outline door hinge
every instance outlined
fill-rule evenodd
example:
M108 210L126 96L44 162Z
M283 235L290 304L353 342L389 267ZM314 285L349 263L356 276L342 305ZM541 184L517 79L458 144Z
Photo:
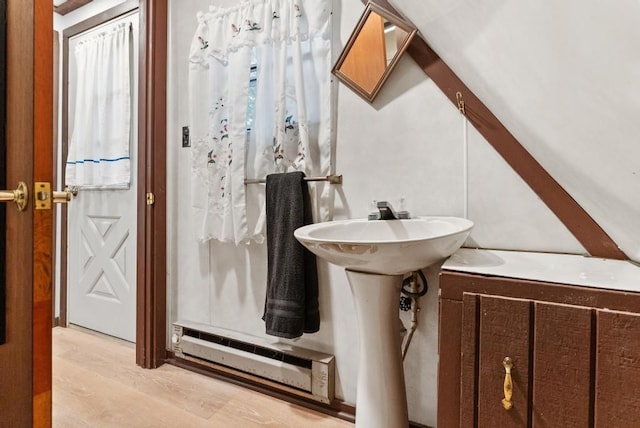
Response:
M146 205L151 206L149 205L154 205L155 201L155 197L153 193L149 192L147 193L146 194Z

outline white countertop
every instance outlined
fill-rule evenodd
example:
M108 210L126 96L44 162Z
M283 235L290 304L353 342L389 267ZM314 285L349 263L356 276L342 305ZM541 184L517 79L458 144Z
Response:
M622 291L640 292L640 266L628 261L622 261L574 255L510 251L474 249L462 248L455 253L442 265L442 270L452 271L556 283L591 287Z

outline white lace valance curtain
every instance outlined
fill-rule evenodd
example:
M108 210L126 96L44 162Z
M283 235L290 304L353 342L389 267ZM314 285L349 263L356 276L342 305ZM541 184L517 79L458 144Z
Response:
M198 26L191 45L189 83L191 137L193 160L193 199L197 220L202 226L199 239L203 241L214 239L225 242L262 241L264 233L264 188L248 192L244 183L245 178L263 178L270 172L304 171L307 175L329 175L331 168L331 29L331 0L252 0L230 8L223 9L212 7L209 12L198 14ZM330 189L328 184L318 184L311 188L317 218L324 218Z
M131 181L130 158L131 112L131 63L130 59L131 23L122 23L111 29L78 43L74 52L77 72L73 125L66 165L65 184L96 188L127 187Z

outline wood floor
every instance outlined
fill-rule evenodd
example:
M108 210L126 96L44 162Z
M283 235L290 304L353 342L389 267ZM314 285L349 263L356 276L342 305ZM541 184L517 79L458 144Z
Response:
M186 427L190 428L207 427L236 428L267 427L289 427L293 428L320 427L327 428L354 427L351 423L328 416L231 384L167 365L155 370L146 370L135 366L135 350L133 345L72 328L54 328L53 336L53 428L100 427L137 428Z

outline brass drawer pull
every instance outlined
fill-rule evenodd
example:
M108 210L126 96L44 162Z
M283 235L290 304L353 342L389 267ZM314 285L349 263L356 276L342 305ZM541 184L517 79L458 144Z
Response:
M513 385L512 381L511 372L513 365L512 361L510 357L505 357L502 362L505 370L504 389L504 397L502 400L502 404L505 410L510 410L513 406L511 400L513 392Z

